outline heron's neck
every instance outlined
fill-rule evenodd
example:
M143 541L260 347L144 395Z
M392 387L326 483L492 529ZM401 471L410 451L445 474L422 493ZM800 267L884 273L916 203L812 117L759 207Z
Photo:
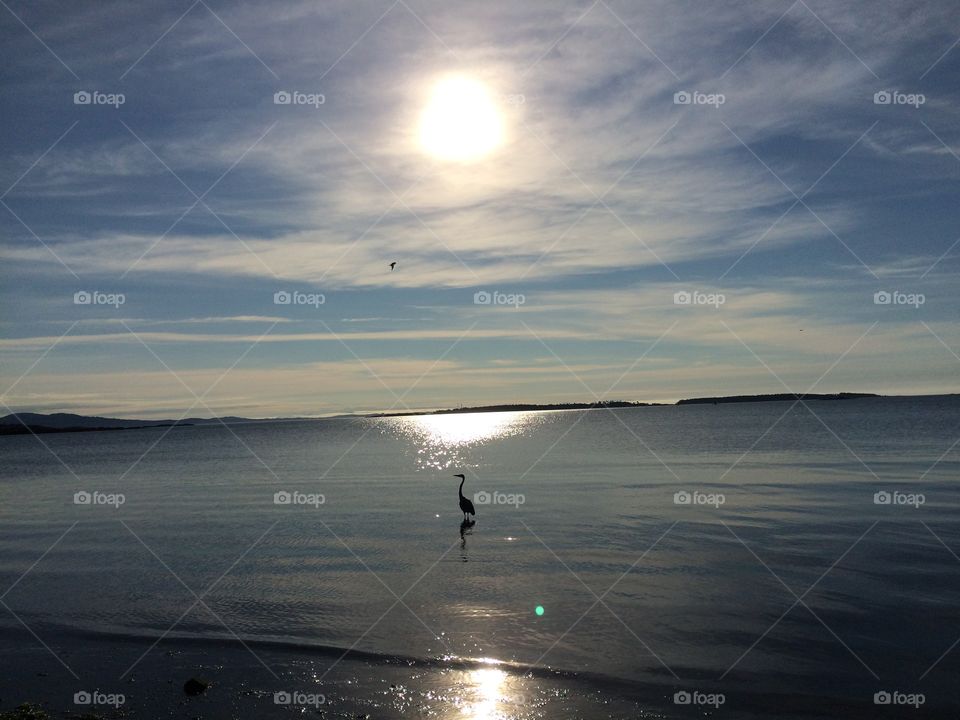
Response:
M463 477L459 486L458 493L459 491L460 496L462 496L462 488L465 481L465 476L464 479Z

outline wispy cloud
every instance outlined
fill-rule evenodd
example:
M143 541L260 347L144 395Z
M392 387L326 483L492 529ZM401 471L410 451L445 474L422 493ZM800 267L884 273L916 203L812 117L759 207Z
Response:
M308 348L331 354L340 335L361 345L369 362L435 358L475 321L463 370L491 383L470 391L478 398L496 394L496 369L507 397L521 375L535 397L558 397L568 391L517 319L537 323L537 332L586 373L603 375L678 319L665 353L643 370L667 395L713 382L739 392L751 388L754 368L720 317L745 341L806 374L880 320L853 366L886 388L942 388L953 376L915 313L873 305L872 293L885 289L927 293L921 318L955 339L945 319L955 314L960 136L955 133L960 98L951 82L960 61L960 18L948 0L912 4L883 0L864 8L820 0L711 3L710 12L686 3L489 3L468 8L430 1L381 6L297 1L274 9L227 1L215 10L140 6L114 1L53 12L41 5L18 4L16 10L50 48L13 23L0 30L9 55L6 86L17 120L4 126L3 189L18 180L0 208L4 272L1 350L19 363L57 338L48 328L80 321L56 351L83 363L96 358L131 381L122 389L94 383L109 404L167 402L149 389L119 315L146 340L173 351L179 371L200 373L228 364L223 351L255 340L261 324L280 323L262 343L258 380L225 404L291 410L301 402L266 378L292 362L308 379ZM417 145L416 128L431 82L453 70L487 83L507 127L503 146L478 165L459 165L428 158ZM31 385L36 403L96 403L80 386L78 370L51 353L50 394ZM113 313L72 305L73 292L98 289L126 293L127 305ZM324 293L328 302L313 316L272 303L277 290ZM672 295L685 289L726 295L718 313L675 307ZM528 302L510 311L473 305L477 290L524 294ZM73 105L78 89L125 93L120 108ZM321 93L325 102L312 107L273 104L277 90ZM875 103L879 91L924 94L920 106ZM450 403L457 386L440 383L421 402ZM377 402L361 385L347 384L331 403L351 406L350 391ZM714 105L677 102L677 92L722 96ZM539 367L545 382L528 384Z

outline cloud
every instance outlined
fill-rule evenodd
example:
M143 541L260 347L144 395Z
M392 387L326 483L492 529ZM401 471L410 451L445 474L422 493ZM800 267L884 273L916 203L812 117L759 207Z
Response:
M523 323L600 387L675 322L666 343L627 387L642 397L688 393L684 388L753 387L749 378L772 380L744 343L793 380L807 380L841 354L878 318L853 366L882 386L923 388L950 383L941 347L913 316L877 310L870 300L879 283L911 284L930 296L922 316L950 345L955 228L957 91L948 81L955 73L960 19L951 2L872 2L870 10L820 0L711 3L710 12L684 1L456 5L418 0L391 6L297 1L272 9L232 2L185 11L115 2L56 11L30 4L15 9L82 79L78 82L22 27L8 26L10 99L19 119L5 126L3 172L12 182L28 171L3 201L4 351L25 364L56 340L50 324L82 321L46 359L62 374L47 378L66 401L95 406L76 370L57 356L98 363L130 378L123 392L94 383L114 404L167 403L131 358L139 343L112 318L77 315L65 262L89 287L121 287L129 295L128 322L146 341L171 351L183 372L208 373L231 349L257 340L260 323L282 322L262 343L261 374L222 398L224 407L294 409L310 404L291 389L345 381L320 407L351 406L350 391L372 406L384 400L331 366L311 377L306 350L358 342L366 362L398 363L405 381L476 322L464 341L476 355L467 363L442 367L444 380L417 401L437 404L478 376L477 396L573 397L582 389L558 372ZM509 127L504 145L485 162L464 166L429 159L416 145L416 125L431 81L450 70L474 75L488 84ZM282 289L325 293L327 317L282 312L270 296ZM117 111L70 104L80 86L124 91L129 100ZM875 106L872 94L885 87L925 93L930 100L920 109ZM476 288L526 294L525 306L505 312L471 303ZM671 298L684 288L726 294L723 308L677 308ZM272 94L282 89L324 93L319 107L275 106ZM717 106L674 103L679 91L723 94ZM270 385L267 373L291 367L281 385ZM337 328L337 336L317 328L316 316Z

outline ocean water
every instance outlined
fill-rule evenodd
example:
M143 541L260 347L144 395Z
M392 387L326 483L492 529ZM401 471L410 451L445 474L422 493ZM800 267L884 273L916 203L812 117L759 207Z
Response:
M280 690L308 658L307 688L323 693L353 659L364 659L354 692L363 696L386 667L408 672L398 700L381 707L432 717L687 717L696 715L845 717L960 710L955 676L960 667L960 492L960 396L678 406L586 411L524 412L262 423L0 438L0 627L4 685L38 674L53 695L85 686L78 648L111 647L111 668L98 671L97 685L126 683L174 649L197 643L243 650L258 688ZM464 493L476 504L475 524L463 526L454 473L465 473ZM468 673L452 696L442 693L448 669ZM19 697L16 687L0 687L3 707Z

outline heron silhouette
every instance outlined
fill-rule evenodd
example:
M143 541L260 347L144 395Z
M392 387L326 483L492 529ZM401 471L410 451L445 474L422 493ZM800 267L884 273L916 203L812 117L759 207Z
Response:
M394 261L390 263L389 264L391 271L393 271L398 262Z
M464 519L466 522L468 514L474 516L476 515L474 506L471 500L470 500L463 495L462 490L465 480L464 474L456 474L453 476L461 478L461 482L458 490L459 496L459 506L464 515Z

